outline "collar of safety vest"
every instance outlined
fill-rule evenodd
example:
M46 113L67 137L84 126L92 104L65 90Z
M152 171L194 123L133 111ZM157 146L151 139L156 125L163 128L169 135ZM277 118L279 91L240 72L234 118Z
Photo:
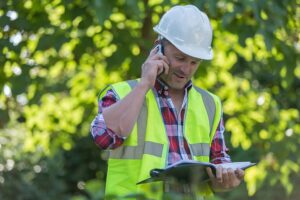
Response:
M157 78L154 86L154 87L158 94L164 96L168 96L168 91L169 87L163 80L158 78L158 80ZM190 79L185 86L184 89L187 89L188 92L189 90L192 86L192 82Z

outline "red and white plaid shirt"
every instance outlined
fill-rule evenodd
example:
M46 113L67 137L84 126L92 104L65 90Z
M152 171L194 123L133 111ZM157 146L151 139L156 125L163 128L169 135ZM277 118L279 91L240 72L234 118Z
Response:
M183 130L184 118L187 100L188 91L192 86L192 81L188 82L185 88L185 94L181 109L178 114L170 97L168 94L168 87L161 81L157 80L153 89L156 99L160 108L168 137L169 143L168 165L172 164L180 160L188 159L192 159L189 147L185 138L184 139ZM98 114L93 121L91 125L91 133L96 144L102 149L113 149L121 146L126 138L120 137L106 126L102 113L103 108L107 107L118 101L117 96L112 90L108 90L106 94L98 103L99 110ZM224 139L224 129L223 116L220 121L212 142L210 152L210 162L217 164L218 163L231 162L230 157L227 153L228 149L226 147Z

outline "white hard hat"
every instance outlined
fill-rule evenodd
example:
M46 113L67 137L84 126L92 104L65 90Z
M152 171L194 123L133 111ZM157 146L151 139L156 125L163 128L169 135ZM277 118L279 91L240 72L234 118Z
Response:
M212 37L212 29L207 15L196 7L192 5L187 5L185 6L175 6L165 13L162 17L158 25L153 28L158 34L165 38L169 41L178 49L184 53L190 56L201 59L207 60L211 60L213 57L213 52L211 47Z

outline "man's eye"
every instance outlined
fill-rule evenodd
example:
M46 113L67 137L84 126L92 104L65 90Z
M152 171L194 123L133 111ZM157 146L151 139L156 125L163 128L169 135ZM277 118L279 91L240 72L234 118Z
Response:
M180 61L184 60L184 58L182 57L176 57L176 59Z

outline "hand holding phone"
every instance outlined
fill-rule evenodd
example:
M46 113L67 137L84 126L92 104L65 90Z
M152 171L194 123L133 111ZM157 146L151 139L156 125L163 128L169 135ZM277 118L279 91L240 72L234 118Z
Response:
M168 60L166 56L164 56L164 49L162 44L160 43L159 43L152 49L148 57L142 66L142 73L141 77L142 81L146 81L148 86L151 87L153 87L158 76L159 76L163 73L168 73L169 69L169 64Z

